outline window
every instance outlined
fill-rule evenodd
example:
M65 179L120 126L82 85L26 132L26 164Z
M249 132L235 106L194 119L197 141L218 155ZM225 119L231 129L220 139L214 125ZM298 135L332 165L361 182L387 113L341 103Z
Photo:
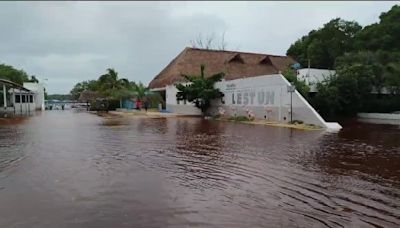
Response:
M180 100L178 98L176 101L178 105L180 104Z
M22 103L25 103L26 101L26 95L21 95L22 97Z
M15 95L15 103L20 103L21 102L20 99L21 101L20 95Z
M29 102L32 103L33 103L33 95L29 95Z

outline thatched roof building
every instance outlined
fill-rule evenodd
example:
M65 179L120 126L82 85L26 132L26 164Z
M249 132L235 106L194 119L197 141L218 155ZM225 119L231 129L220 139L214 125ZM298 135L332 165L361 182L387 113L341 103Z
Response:
M230 51L212 50L192 48L186 48L174 59L150 82L149 87L153 89L156 88L161 88L184 80L181 74L197 75L200 71L200 65L204 63L206 76L221 72L225 72L225 80L229 80L246 77L250 77L263 75L276 74L282 71L290 65L294 64L295 62L292 58L285 56L280 56L264 54Z

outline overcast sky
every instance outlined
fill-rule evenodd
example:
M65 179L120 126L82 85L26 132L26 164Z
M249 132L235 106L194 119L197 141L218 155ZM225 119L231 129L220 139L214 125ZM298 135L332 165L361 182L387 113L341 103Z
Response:
M397 2L345 2L340 2L0 2L0 62L24 69L30 75L37 75L41 80L46 79L45 84L49 93L68 93L75 83L84 80L95 79L109 68L115 68L121 76L136 81L141 81L146 84L159 72L200 33L220 35L225 31L225 39L228 45L226 49L284 55L290 44L313 29L320 27L331 19L337 17L349 20L355 20L364 26L378 21L380 13L388 10Z

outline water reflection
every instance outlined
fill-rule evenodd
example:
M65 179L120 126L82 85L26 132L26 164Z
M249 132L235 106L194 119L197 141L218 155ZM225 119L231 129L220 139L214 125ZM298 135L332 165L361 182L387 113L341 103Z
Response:
M384 126L353 123L338 134L331 134L318 131L305 131L204 120L197 118L161 118L157 119L113 117L106 118L84 113L53 111L9 124L0 123L0 227L129 227L194 226L263 227L267 226L276 227L364 227L371 226L398 227L400 223L399 207L400 187L399 163L400 159L399 129Z

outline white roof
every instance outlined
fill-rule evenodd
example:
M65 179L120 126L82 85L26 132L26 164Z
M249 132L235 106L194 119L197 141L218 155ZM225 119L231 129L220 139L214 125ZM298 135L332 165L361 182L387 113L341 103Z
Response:
M30 91L22 90L15 88L13 89L9 89L8 93L9 92L10 93L14 93L21 94L19 93L24 94L35 94L35 92Z

